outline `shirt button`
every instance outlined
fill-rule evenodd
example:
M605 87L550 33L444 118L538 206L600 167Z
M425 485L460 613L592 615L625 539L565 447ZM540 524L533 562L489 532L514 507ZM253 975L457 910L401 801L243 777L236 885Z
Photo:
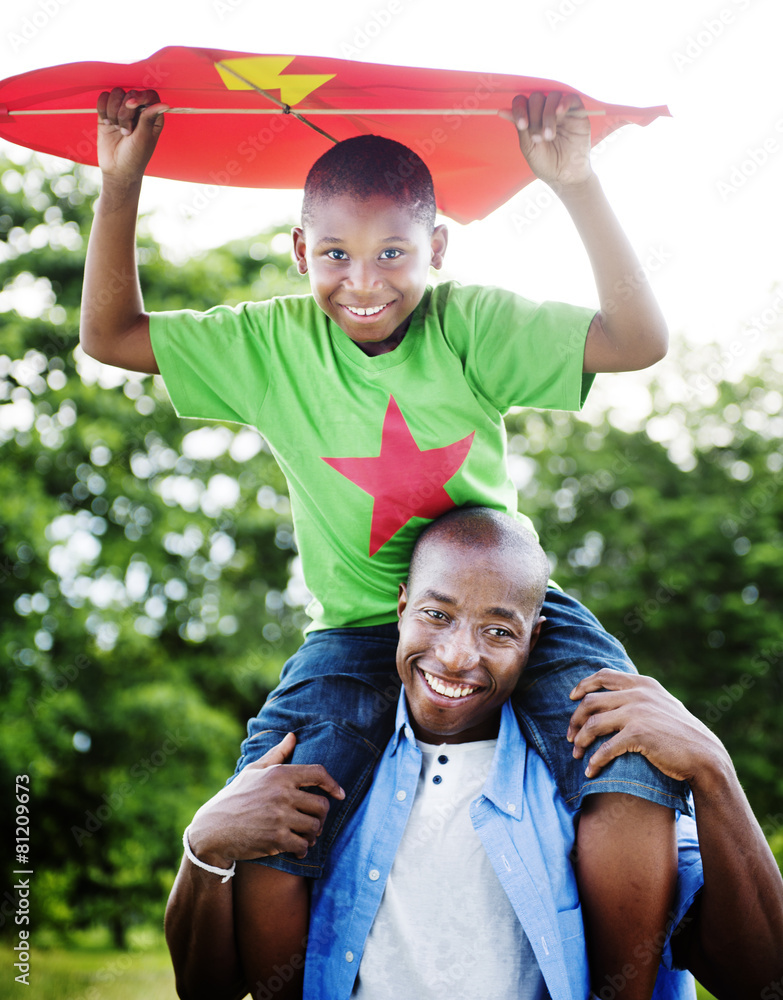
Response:
M516 811L516 804L510 801L507 805L508 810L512 813Z
M349 951L348 950L345 954L345 958L348 963L352 963L354 959L354 957L353 952Z
M398 801L404 801L406 798L406 794L405 790L400 790L396 793L396 797Z
M442 765L444 765L448 762L449 758L444 754L440 754L438 758L438 762Z
M442 777L439 775L435 775L432 780L434 784L438 784L442 782Z
M377 881L380 877L380 872L376 869L371 869L368 874L371 881Z

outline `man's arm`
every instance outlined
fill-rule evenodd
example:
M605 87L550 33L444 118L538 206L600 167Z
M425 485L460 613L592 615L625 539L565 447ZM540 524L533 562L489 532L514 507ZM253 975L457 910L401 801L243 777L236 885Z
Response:
M577 832L575 868L584 919L593 994L606 995L607 988L622 1000L648 1000L652 996L674 899L677 877L677 848L674 810L634 795L614 791L585 796ZM643 963L637 959L642 946L648 958Z
M592 777L614 758L626 752L641 752L660 770L675 779L689 781L693 794L704 875L704 886L691 914L695 919L685 922L674 940L675 958L718 998L758 996L764 988L783 979L783 880L761 829L750 808L726 750L717 737L653 679L604 669L581 681L570 697L582 700L572 718L568 734L579 757L597 736L617 733L594 753L587 770Z
M668 344L667 326L638 259L613 212L590 165L590 125L578 97L555 92L515 98L509 117L518 128L520 147L534 173L552 187L571 216L586 250L595 276L600 308L588 331L584 356L584 372L612 372L638 370L650 366L665 356Z
M166 910L165 931L175 973L177 993L184 1000L237 1000L259 990L263 996L269 996L274 977L285 970L285 986L275 991L277 1000L301 999L309 912L307 879L261 865L238 865L235 877L224 883L220 876L201 869L184 856Z
M142 178L163 126L163 111L168 110L154 91L128 93L116 87L111 93L103 92L98 101L98 158L102 173L102 193L97 203L87 251L80 323L80 342L86 353L102 362L131 370L152 373L159 372L150 343L148 315L144 311L136 261L136 225Z
M217 1000L236 1000L246 995L247 989L235 937L233 906L233 878L223 883L220 877L196 866L184 855L168 902L165 920L165 933L175 971L177 995L185 1000L210 996Z
M203 870L184 856L166 908L165 932L175 972L178 995L187 1000L235 1000L270 978L275 966L290 965L294 973L287 982L288 993L279 993L281 1000L301 994L302 953L308 918L308 897L305 879L261 865L238 865L236 876L223 883L219 875ZM344 798L342 790L321 765L283 765L295 747L295 737L291 733L258 761L249 765L228 785L198 810L189 828L189 845L194 855L205 864L229 871L234 862L290 851L303 858L320 833L329 807L327 798L302 789L317 786L335 798Z

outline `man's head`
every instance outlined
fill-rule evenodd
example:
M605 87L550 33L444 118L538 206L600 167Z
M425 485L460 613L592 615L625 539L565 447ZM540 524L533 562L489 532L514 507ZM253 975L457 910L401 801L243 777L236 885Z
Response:
M405 334L409 318L424 293L430 266L441 268L448 237L444 226L435 226L435 200L430 172L415 152L392 140L373 135L351 138L332 147L312 166L306 181L301 226L293 230L295 255L301 273L310 272L312 293L320 308L367 354L380 354L394 349Z
M549 564L533 534L507 515L485 508L458 508L437 519L423 531L414 550L407 584L401 585L398 606L400 634L396 664L404 686L415 734L426 742L464 742L495 737L501 707L514 690L544 621L540 614L548 582Z

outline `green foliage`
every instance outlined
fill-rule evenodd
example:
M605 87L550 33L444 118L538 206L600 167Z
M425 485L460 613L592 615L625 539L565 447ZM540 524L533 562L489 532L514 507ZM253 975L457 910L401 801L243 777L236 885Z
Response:
M36 928L70 931L100 922L122 946L133 927L159 921L179 861L181 832L197 806L218 789L233 768L246 717L256 711L300 637L304 599L285 484L263 438L246 428L178 420L158 379L99 366L76 347L85 246L96 192L89 170L56 171L34 163L26 168L0 163L0 308L3 318L0 358L0 786L8 803L16 774L31 775ZM534 517L560 583L583 599L625 643L640 669L659 677L725 740L765 830L780 850L783 833L783 728L780 724L783 650L779 573L783 544L783 465L779 360L771 353L752 376L736 384L704 376L719 369L711 357L694 355L667 362L668 379L653 388L656 415L643 431L619 431L610 412L590 423L580 416L529 411L508 416L511 460L524 509ZM151 240L142 237L139 256L147 308L163 309L256 299L305 288L271 232L173 266ZM13 839L10 809L0 817L5 844Z
M652 385L655 415L642 431L620 431L611 422L618 414L604 413L592 424L571 414L521 412L508 417L513 463L519 470L522 508L533 517L559 583L584 601L625 645L640 671L655 676L716 732L731 752L743 784L768 837L783 829L783 775L777 763L783 754L783 612L780 606L780 567L783 556L783 422L780 392L781 354L771 352L758 362L757 372L737 382L699 380L696 373L719 370L711 352L668 360L669 378Z
M4 163L0 215L0 280L3 327L0 361L0 624L2 724L0 728L0 783L10 798L15 774L30 774L37 924L71 929L101 922L121 945L129 927L150 919L157 921L179 861L181 832L197 806L221 786L234 767L246 720L259 706L300 638L302 593L285 485L263 439L251 430L178 420L159 380L100 366L78 350L78 313L86 243L96 191L89 171L76 167L65 173ZM233 301L301 290L301 279L291 276L290 258L272 251L273 231L246 246L229 246L172 268L150 241L142 239L139 254L148 308L210 307L217 296ZM10 810L2 810L5 843L12 839Z

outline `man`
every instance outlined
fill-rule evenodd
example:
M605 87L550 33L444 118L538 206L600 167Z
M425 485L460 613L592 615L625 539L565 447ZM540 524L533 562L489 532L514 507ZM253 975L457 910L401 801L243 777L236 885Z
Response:
M546 559L531 534L507 516L480 508L453 511L426 529L416 547L407 585L400 586L398 668L403 684L395 734L378 765L371 790L333 852L329 873L314 886L304 985L306 997L543 997L586 998L590 988L577 878L568 855L574 843L574 822L540 757L524 742L508 702L543 624L539 613L548 575ZM578 757L597 735L619 731L588 764L596 772L626 750L642 752L666 773L691 781L705 873L689 818L680 818L680 873L669 926L679 930L666 941L655 997L691 996L690 976L669 968L674 964L691 968L719 997L755 993L782 975L783 883L721 744L651 680L603 671L578 685L573 697L584 697L569 730ZM274 767L289 755L295 738L288 736L240 787L235 781L199 811L188 833L192 860L184 859L168 908L167 931L181 996L239 997L251 982L257 997L297 995L302 976L302 926L290 927L291 948L276 956L263 953L268 928L286 923L286 911L267 912L253 891L253 865L243 865L236 890L202 866L226 870L235 858L252 857L264 839L287 830L286 848L303 854L320 831L328 800L302 789L314 785L339 798L342 790L318 767ZM638 942L633 963L592 987L599 996L617 996L658 961L661 942Z

